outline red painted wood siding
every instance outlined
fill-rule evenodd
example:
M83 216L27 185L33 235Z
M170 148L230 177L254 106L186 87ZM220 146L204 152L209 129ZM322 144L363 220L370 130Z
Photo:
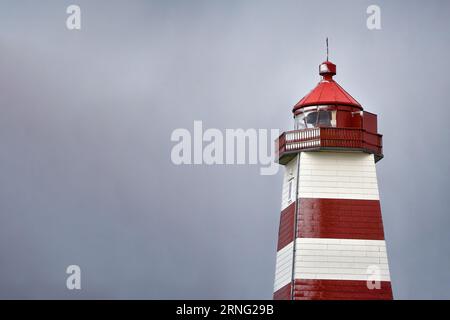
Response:
M297 300L369 300L377 299L384 300L393 300L391 283L387 281L382 281L380 284L380 289L374 289L370 290L367 286L366 281L340 280L314 280L296 279L295 281L294 292L294 299Z
M294 219L295 205L295 201L286 208L281 212L279 230L277 251L281 250L281 249L294 240Z
M380 205L379 200L361 200L308 198L310 199L300 198L299 203L298 230L297 237L312 238L360 239L371 240L384 240L384 235Z
M291 298L291 282L280 289L276 291L273 295L273 300L290 300Z

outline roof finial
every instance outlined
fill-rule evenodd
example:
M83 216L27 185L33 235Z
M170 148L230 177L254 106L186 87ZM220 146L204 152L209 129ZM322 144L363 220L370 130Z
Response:
M326 37L326 61L329 61L328 57L329 57L328 41L328 37Z

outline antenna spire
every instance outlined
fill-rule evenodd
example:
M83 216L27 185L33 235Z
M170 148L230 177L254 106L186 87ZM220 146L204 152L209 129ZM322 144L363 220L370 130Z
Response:
M330 60L328 59L329 55L328 42L328 37L326 37L326 61Z

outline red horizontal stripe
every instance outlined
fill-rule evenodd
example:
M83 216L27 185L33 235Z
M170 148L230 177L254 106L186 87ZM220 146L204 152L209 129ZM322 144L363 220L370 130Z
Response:
M380 204L378 200L329 199L313 198L301 198L299 201L298 230L297 237L306 238L326 238L349 239L384 240L384 235ZM281 249L294 240L294 219L295 203L292 203L281 212L277 251Z
M281 250L284 247L293 241L294 237L294 219L295 205L295 201L286 208L281 212L278 238L278 242L277 251Z
M372 300L376 299L383 300L393 300L391 285L390 281L382 281L380 284L380 289L368 289L366 281L342 280L312 280L296 279L294 287L294 299L305 300Z
M350 239L384 240L384 235L380 204L378 200L329 199L311 198L301 198L299 201L298 230L297 236L304 238L327 238Z
M297 279L294 283L294 299L297 300L391 300L393 299L391 283L387 281L382 281L380 284L380 289L374 289L370 290L367 286L366 281L342 280L313 280ZM275 292L273 295L274 300L291 300L291 282Z

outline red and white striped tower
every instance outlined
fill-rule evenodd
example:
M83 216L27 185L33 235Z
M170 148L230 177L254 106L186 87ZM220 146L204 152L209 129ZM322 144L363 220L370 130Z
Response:
M377 133L377 116L364 110L360 104L333 80L337 66L327 60L318 66L322 79L314 89L294 106L295 130L282 133L278 140L278 162L285 166L274 289L274 299L393 299L392 293L380 205L375 163L382 158L382 136Z

